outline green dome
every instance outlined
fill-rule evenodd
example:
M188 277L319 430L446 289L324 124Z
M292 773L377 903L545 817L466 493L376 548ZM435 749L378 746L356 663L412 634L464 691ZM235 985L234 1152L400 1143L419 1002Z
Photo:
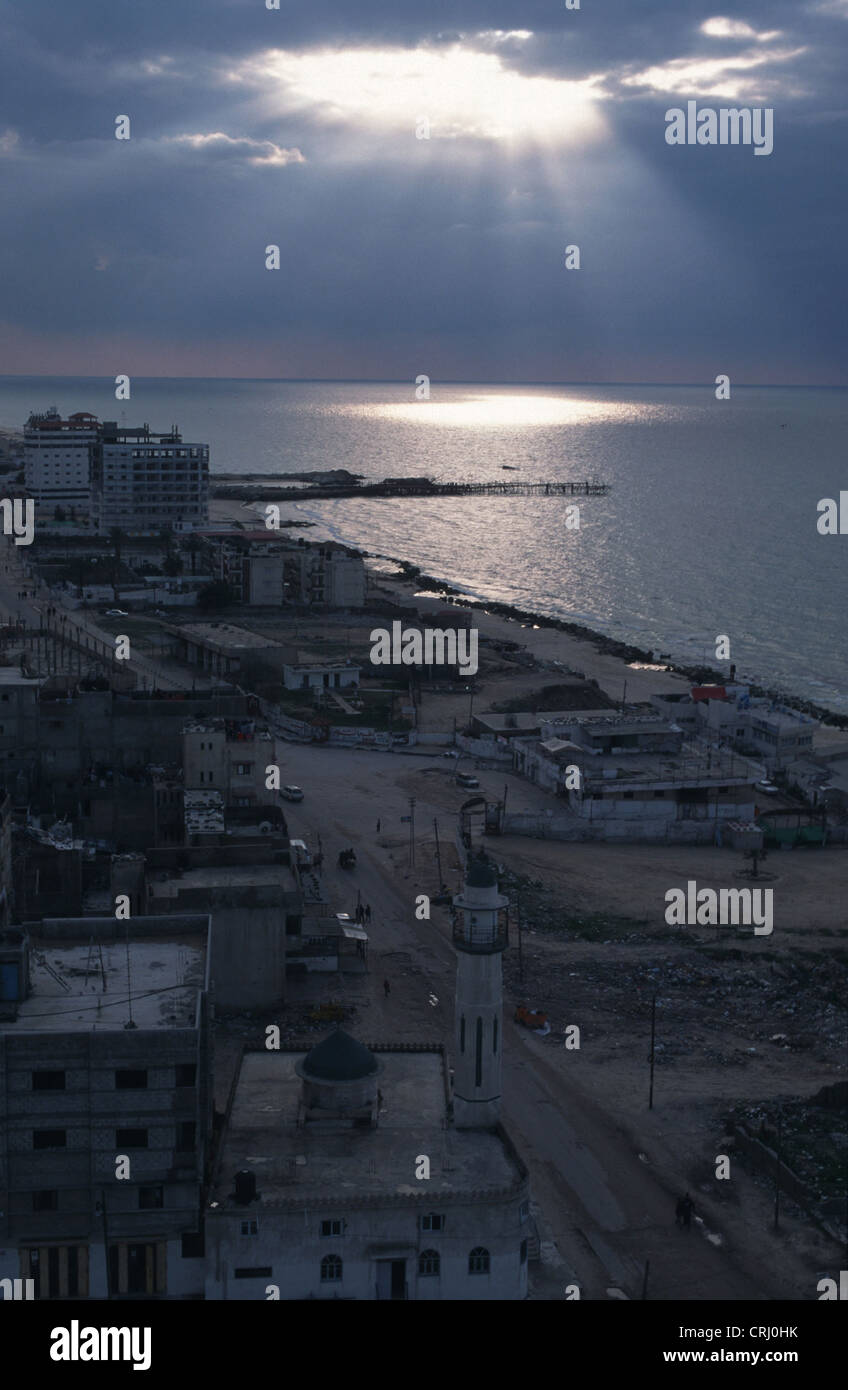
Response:
M362 1079L375 1073L378 1068L377 1059L367 1048L342 1029L336 1029L308 1053L302 1064L302 1075L330 1081L349 1081Z

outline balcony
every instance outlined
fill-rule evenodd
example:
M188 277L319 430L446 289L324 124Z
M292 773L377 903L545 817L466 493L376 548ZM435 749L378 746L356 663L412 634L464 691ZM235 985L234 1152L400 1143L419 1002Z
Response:
M456 949L475 954L486 954L503 951L507 944L507 924L505 915L501 913L493 929L490 925L464 925L461 916L457 918L452 930L453 943Z

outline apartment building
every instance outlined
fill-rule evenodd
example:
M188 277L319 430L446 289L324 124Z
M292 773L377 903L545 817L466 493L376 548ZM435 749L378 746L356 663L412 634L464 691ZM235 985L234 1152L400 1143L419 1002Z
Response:
M213 1108L209 1019L210 917L197 914L117 922L115 918L48 919L6 930L0 938L0 1277L34 1279L37 1298L202 1297L204 1267L200 1212Z

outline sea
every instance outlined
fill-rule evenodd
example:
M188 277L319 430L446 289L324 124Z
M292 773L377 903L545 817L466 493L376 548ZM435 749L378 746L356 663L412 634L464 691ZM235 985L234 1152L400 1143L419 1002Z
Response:
M607 496L580 499L579 529L566 528L568 499L560 496L310 500L284 505L283 517L314 523L310 537L336 539L375 556L407 560L479 601L495 601L574 622L677 662L730 669L716 659L717 638L727 637L738 680L751 681L847 714L846 617L848 613L848 535L818 534L818 502L848 489L848 391L841 388L732 387L729 400L717 400L714 386L429 384L429 399L420 399L426 383L133 378L131 401L115 402L113 382L102 378L0 377L0 427L19 430L31 410L90 411L103 418L162 431L176 423L185 439L210 443L211 471L276 473L343 468L371 480L410 475L460 481L600 481L610 486Z

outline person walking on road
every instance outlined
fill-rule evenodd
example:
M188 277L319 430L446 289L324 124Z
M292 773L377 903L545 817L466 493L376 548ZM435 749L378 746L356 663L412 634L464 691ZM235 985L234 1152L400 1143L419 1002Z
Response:
M384 989L384 996L387 998L390 992L390 985L388 979L384 979L383 985Z
M677 1211L678 1215L678 1224L682 1223L684 1229L690 1229L691 1225L691 1220L694 1209L694 1204L688 1192L685 1195L678 1203Z
M365 923L370 924L371 920L371 912L370 903L365 906L364 919Z
M376 823L376 833L379 835L381 828L381 821L379 818Z

